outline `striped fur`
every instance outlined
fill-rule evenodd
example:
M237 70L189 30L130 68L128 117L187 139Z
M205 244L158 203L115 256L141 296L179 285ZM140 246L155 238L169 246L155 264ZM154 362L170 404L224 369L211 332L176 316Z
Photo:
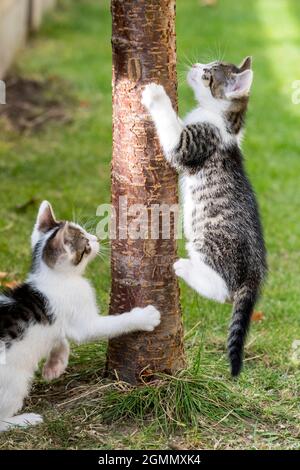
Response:
M233 304L234 306L231 324L230 325L228 343L228 353L231 365L231 370L232 376L236 376L240 373L243 360L242 353L246 336L248 331L252 313L258 297L259 287L257 284L251 285L251 281L249 280L236 291Z
M22 340L29 326L32 326L36 324L51 325L54 320L53 314L46 298L43 294L35 289L29 283L25 283L15 288L4 291L4 295L0 295L0 340L5 343L6 348L10 348L14 340Z
M192 244L194 250L201 254L205 262L217 272L226 283L229 293L228 300L234 301L234 307L228 342L228 352L233 376L239 375L242 365L242 353L251 315L267 270L265 250L261 225L255 196L244 170L242 156L238 146L224 147L220 145L215 154L199 165L198 178L191 178L186 166L184 170L189 186L191 197L187 204L191 213L189 233L189 246ZM183 157L187 152L186 148L178 147L172 158L183 163Z
M183 123L178 119L164 90L161 86L153 84L148 85L143 94L143 102L150 112L158 133L167 161L180 172L184 209L184 221L189 259L181 259L174 264L175 272L200 294L220 302L229 301L233 302L233 311L228 340L228 352L233 376L239 375L242 365L244 344L254 306L257 300L267 271L266 256L262 229L255 195L245 171L242 154L239 146L241 134L243 130L252 79L251 59L247 57L239 67L232 64L214 62L208 65L196 64L189 73L188 81L194 90L200 106L190 113ZM169 140L164 133L171 129ZM178 132L179 121L181 126Z

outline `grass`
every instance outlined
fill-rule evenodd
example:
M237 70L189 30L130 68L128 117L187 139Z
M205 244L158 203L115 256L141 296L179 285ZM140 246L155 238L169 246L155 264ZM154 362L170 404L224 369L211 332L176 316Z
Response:
M248 170L260 203L269 255L270 274L258 309L264 313L263 321L253 323L246 351L245 370L238 382L230 381L224 346L231 309L202 299L182 284L182 301L186 331L187 369L174 377L161 377L158 385L134 390L122 383L110 384L102 379L106 345L97 343L73 348L69 369L64 377L48 385L38 376L27 406L45 415L45 424L35 429L13 431L0 437L0 448L94 448L109 449L198 448L299 449L299 392L300 382L299 363L291 360L293 340L300 339L299 310L300 252L299 185L300 159L299 125L300 107L292 104L292 82L299 79L298 54L300 43L300 6L298 0L250 0L246 2L220 0L216 7L202 8L197 0L177 0L177 30L180 110L182 115L193 106L192 93L182 79L187 60L205 61L223 55L227 60L238 62L246 55L254 55L255 78L244 144ZM11 130L2 130L0 145L0 271L9 271L15 279L24 279L29 265L29 238L37 207L30 205L21 213L15 207L33 198L51 200L60 217L96 222L95 214L98 204L110 202L111 116L111 73L110 18L108 1L86 0L62 0L59 7L18 58L17 69L22 75L42 79L57 77L67 84L76 104L71 124L52 123L38 133L20 135ZM107 310L110 284L109 260L107 256L101 263L95 263L88 272L97 289L97 294L103 313Z

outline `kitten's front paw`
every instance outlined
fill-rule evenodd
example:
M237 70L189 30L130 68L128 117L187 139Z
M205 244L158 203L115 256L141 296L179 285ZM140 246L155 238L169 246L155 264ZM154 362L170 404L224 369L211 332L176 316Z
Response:
M152 332L160 323L161 316L160 313L154 306L151 305L144 308L137 308L133 309L131 313L135 316L134 320L138 330L147 331Z
M182 258L180 259L174 263L173 267L176 275L186 281L187 281L191 272L192 267L191 262L189 259L184 259Z
M151 83L147 85L146 85L142 93L142 103L148 110L152 108L154 104L164 100L169 100L169 98L165 91L164 87L155 83Z

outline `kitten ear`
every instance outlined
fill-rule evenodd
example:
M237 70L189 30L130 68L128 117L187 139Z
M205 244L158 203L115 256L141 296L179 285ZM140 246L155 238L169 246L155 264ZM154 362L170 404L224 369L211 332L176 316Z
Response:
M37 218L31 238L32 246L33 248L39 240L42 233L46 233L53 228L54 228L59 224L56 220L50 203L46 201L43 201L39 209Z
M253 74L252 70L244 70L246 71L236 74L232 74L233 81L228 85L225 95L227 99L236 99L244 97L248 95L250 91L253 79Z
M46 233L50 230L54 228L58 225L58 222L56 221L54 213L51 204L47 201L43 201L40 206L37 218L36 225L37 230L41 232Z
M238 67L239 68L241 72L251 69L252 65L252 58L251 56L247 56L247 57L243 59L243 60Z

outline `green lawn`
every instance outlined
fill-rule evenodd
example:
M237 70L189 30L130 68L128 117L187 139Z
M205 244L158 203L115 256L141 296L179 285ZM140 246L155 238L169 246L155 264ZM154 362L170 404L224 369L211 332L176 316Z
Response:
M300 213L300 150L299 129L300 107L292 104L292 82L299 79L300 3L296 0L250 0L245 2L219 0L217 7L203 8L198 0L177 0L177 28L180 113L184 113L193 106L193 96L183 79L188 61L208 61L217 58L238 62L246 55L253 55L255 76L244 144L248 170L260 203L269 255L269 278L258 309L264 313L263 321L253 323L246 351L245 370L237 383L229 379L225 347L230 308L203 300L182 284L182 301L186 331L186 345L189 369L175 380L164 378L158 389L121 391L103 381L102 372L105 359L105 344L95 344L74 348L67 375L50 385L37 378L28 406L44 415L47 422L38 428L11 432L0 436L0 448L175 448L244 448L255 449L300 448L299 419L299 366L291 361L293 340L300 339ZM0 271L8 271L16 279L23 279L28 269L30 256L29 238L36 212L34 204L25 211L16 211L15 207L33 198L51 200L60 217L94 222L97 205L110 201L111 120L111 63L109 2L105 0L62 0L58 9L20 55L17 62L18 72L26 76L39 78L60 77L76 100L72 123L64 125L53 123L40 132L30 135L19 135L2 125L0 147ZM93 264L88 274L95 284L102 311L107 311L110 283L108 254L103 261ZM166 417L170 411L173 421Z

